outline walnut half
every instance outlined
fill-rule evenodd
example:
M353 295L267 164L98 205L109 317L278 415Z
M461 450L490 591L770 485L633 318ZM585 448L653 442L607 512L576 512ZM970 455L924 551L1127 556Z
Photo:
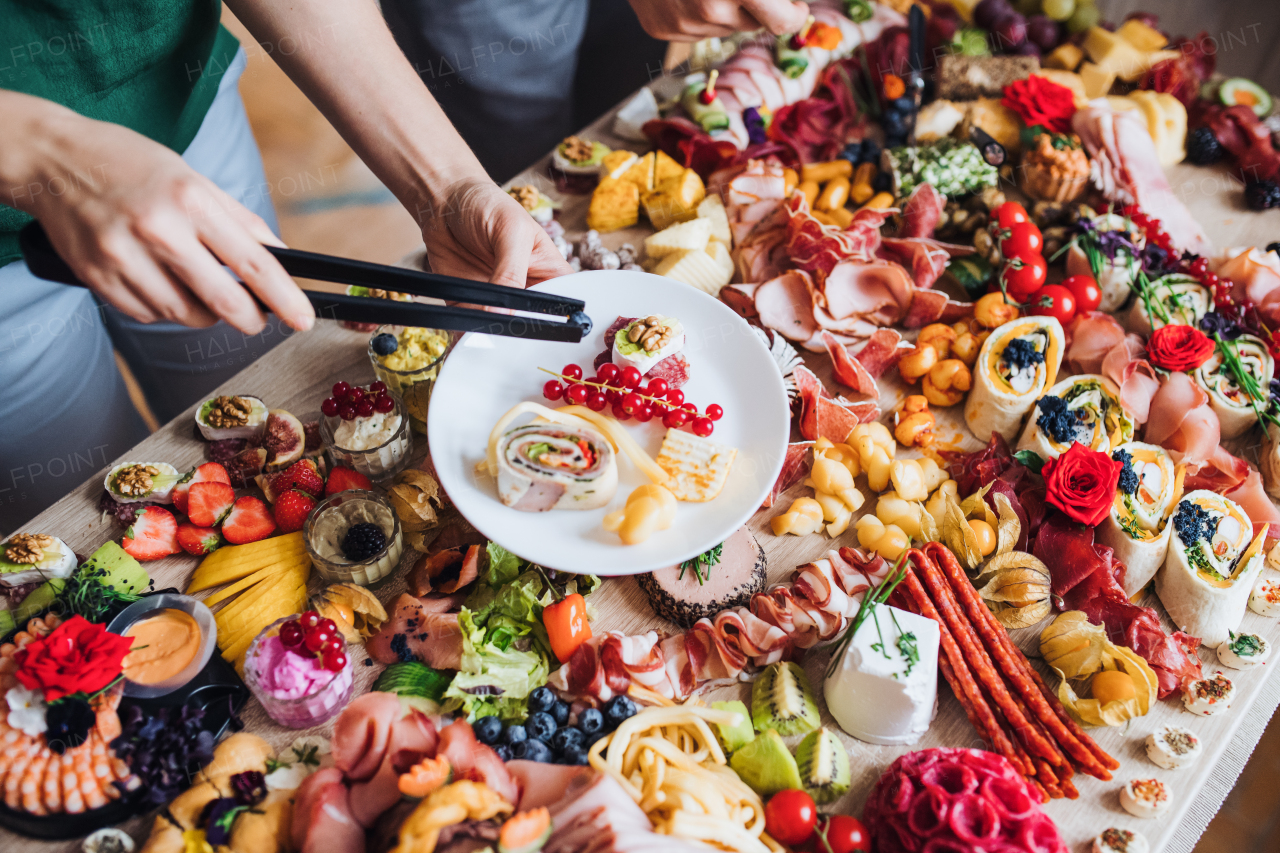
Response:
M144 496L152 491L154 487L152 478L160 473L159 469L154 466L138 464L126 468L120 471L116 478L115 487L120 494L133 497Z
M237 396L221 396L214 399L206 416L205 420L211 426L217 428L226 428L243 426L247 424L252 411L252 404L244 398Z
M9 562L26 565L35 565L43 559L45 550L52 548L54 544L54 537L43 534L29 534L23 533L14 535L5 545L5 557Z

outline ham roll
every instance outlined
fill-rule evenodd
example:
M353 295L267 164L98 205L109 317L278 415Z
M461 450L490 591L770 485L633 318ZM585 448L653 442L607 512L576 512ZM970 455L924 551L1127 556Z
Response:
M1157 594L1169 615L1180 630L1199 638L1205 647L1215 648L1228 641L1230 633L1238 628L1245 612L1251 590L1264 562L1263 545L1266 535L1266 526L1254 538L1252 522L1242 508L1232 500L1207 490L1196 490L1185 495L1177 505L1170 522L1173 531L1166 560L1155 580Z
M1210 406L1218 417L1221 427L1221 439L1239 437L1258 421L1254 403L1261 409L1269 405L1269 387L1274 374L1274 361L1265 343L1254 336L1243 335L1231 342L1241 365L1256 383L1260 396L1253 397L1236 382L1236 375L1225 361L1222 346L1194 373L1195 383L1208 394Z
M616 457L608 439L593 429L568 427L547 423L536 423L515 428L504 434L498 445L498 489L500 498L505 505L524 512L541 512L556 509L588 510L604 506L613 498L618 486Z
M1126 566L1123 586L1126 596L1132 597L1149 582L1166 559L1172 528L1168 520L1182 493L1183 470L1175 465L1167 450L1156 445L1139 442L1129 442L1116 447L1111 456L1124 464L1110 512L1098 528L1097 539L1114 549L1116 558Z
M1150 336L1154 330L1167 324L1186 325L1198 328L1201 320L1214 307L1210 292L1194 278L1185 274L1175 273L1157 279L1150 284L1148 299L1138 298L1123 318L1126 329L1145 338ZM1148 311L1148 301L1155 316L1153 320Z
M1051 388L1037 403L1017 445L1017 450L1032 450L1045 459L1058 457L1077 442L1092 450L1109 454L1112 449L1132 440L1134 433L1134 420L1122 405L1119 388L1108 378L1097 374L1081 374L1064 380Z
M1059 321L1051 317L1032 316L1014 320L997 327L984 342L974 365L972 389L966 401L964 412L966 422L973 434L984 443L989 441L993 433L998 433L1007 441L1012 441L1024 417L1044 391L1055 382L1064 351L1064 333Z

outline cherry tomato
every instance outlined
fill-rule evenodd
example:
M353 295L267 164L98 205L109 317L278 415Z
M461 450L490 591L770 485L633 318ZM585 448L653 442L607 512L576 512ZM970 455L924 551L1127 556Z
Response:
M846 815L835 814L823 817L814 830L817 853L869 853L871 846L869 834L860 820Z
M787 789L778 792L770 799L765 808L766 830L772 838L787 846L796 846L808 840L813 833L817 817L816 804L810 795L803 790Z
M1016 224L1030 221L1028 213L1021 204L1011 201L1007 201L994 210L992 216L1000 229L1009 229Z
M1006 258L1027 256L1041 253L1044 243L1041 231L1033 222L1020 222L1015 224L1008 229L1008 235L1000 241L1000 251Z
M1083 313L1097 310L1101 300L1101 291L1099 285L1092 276L1082 274L1070 276L1062 281L1061 285L1069 290L1075 298L1077 311Z
M1070 290L1061 285L1051 284L1041 288L1030 298L1028 309L1030 314L1044 316L1052 316L1065 326L1075 317L1077 309L1075 297Z
M1006 292L1010 298L1019 303L1025 302L1045 284L1047 273L1047 264L1041 255L1031 255L1026 257L1015 257L1007 260L1000 274Z

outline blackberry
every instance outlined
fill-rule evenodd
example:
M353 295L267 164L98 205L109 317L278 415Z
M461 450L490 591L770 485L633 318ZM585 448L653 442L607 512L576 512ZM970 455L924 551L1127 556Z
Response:
M365 522L354 525L347 530L342 543L342 551L347 560L354 562L362 562L372 557L381 551L387 544L386 535L378 525L371 523Z
M398 348L398 342L395 336L388 333L381 333L373 337L371 342L371 346L375 353L382 356L388 356L394 353Z
M1244 192L1246 204L1251 210L1266 210L1280 206L1280 186L1274 181L1264 180L1247 183Z
M1224 150L1220 142L1209 127L1200 127L1191 132L1186 140L1187 159L1195 165L1209 165L1217 162L1224 156Z

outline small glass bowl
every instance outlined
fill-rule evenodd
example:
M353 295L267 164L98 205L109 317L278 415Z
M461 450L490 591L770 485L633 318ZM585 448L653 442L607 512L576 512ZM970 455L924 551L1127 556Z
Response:
M396 406L392 413L399 415L400 421L392 435L382 444L363 450L354 450L341 447L335 437L337 431L344 422L340 416L319 415L321 439L332 464L350 467L375 481L386 479L400 472L408 463L413 447L411 420L407 413L404 403L393 391L391 396Z
M457 335L448 331L431 329L426 330L446 337L448 341L443 353L431 363L410 370L400 371L387 367L380 356L373 350L372 339L380 334L386 333L397 337L407 327L388 324L379 327L371 334L367 352L375 374L393 392L403 399L414 429L425 435L427 431L427 414L431 395L441 365L458 339Z
M256 636L246 653L243 670L244 682L272 719L279 724L288 728L301 729L320 725L337 715L350 700L353 687L353 667L345 639L338 633L337 638L342 640L348 663L327 682L307 695L290 699L282 699L271 695L262 684L258 668L264 644L268 638L277 636L282 625L299 617L292 615L275 621Z
M354 489L337 493L320 502L311 512L303 527L305 547L314 568L327 581L337 583L373 584L395 572L399 564L403 551L402 529L398 516L389 502L382 496L370 491ZM380 552L361 562L350 562L342 555L341 544L349 527L362 522L377 523L386 535L388 543Z
M217 627L212 612L204 603L190 596L166 593L146 597L128 606L109 623L107 630L112 633L122 635L134 624L142 620L158 615L160 611L170 609L184 612L194 619L200 632L200 646L191 662L179 673L164 681L148 684L125 680L124 695L144 699L161 697L180 689L197 676L208 663L216 647Z

